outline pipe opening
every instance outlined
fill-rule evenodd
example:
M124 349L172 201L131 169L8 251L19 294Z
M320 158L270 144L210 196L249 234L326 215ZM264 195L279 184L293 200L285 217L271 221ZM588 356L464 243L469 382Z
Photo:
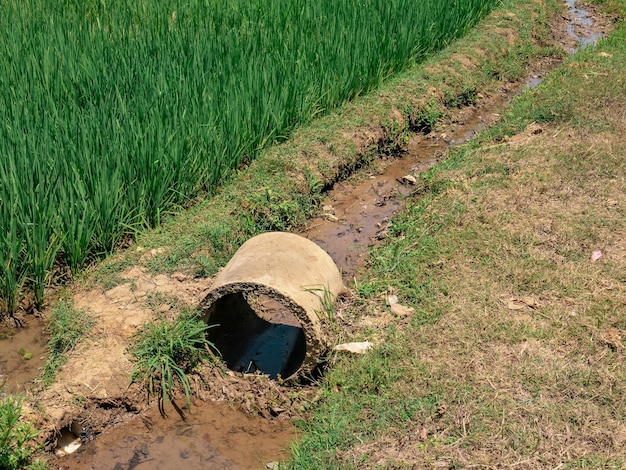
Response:
M220 353L228 368L236 372L253 373L258 371L269 375L271 379L288 378L298 371L304 361L306 353L306 340L302 326L290 309L279 301L266 295L253 292L232 292L221 297L212 304L208 313L208 323L218 325L210 329L208 336Z

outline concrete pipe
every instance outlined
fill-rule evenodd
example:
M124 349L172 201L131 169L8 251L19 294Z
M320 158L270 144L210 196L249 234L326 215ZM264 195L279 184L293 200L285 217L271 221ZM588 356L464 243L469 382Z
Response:
M337 297L344 289L341 274L331 257L312 241L294 234L277 232L271 232L254 237L244 243L216 278L211 290L200 305L206 322L217 326L209 330L209 338L216 346L227 366L232 370L247 373L259 371L273 378L291 379L309 374L317 365L320 356L327 347L327 339L321 326L320 317L332 307Z

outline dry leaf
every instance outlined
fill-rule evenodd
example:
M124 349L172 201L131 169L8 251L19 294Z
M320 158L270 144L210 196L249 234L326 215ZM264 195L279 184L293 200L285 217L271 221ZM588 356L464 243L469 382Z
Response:
M413 314L414 313L414 309L413 308L404 306L400 304L395 304L390 306L390 309L393 314L398 316L401 317L409 316Z
M529 307L534 309L540 306L539 302L533 298L529 296L524 296L519 299Z
M508 309L513 310L520 310L526 308L526 304L516 299L512 299L508 301L507 305Z
M600 52L599 51L598 56L602 57L609 58L613 57L613 55L605 52Z
M622 343L623 336L617 328L608 328L601 336L605 343L612 349L621 349L624 347Z
M428 436L428 435L427 431L425 427L422 427L419 434L419 439L422 440L426 440Z
M359 342L345 343L338 345L333 348L336 351L343 351L350 352L356 354L364 354L373 347L372 343L368 341L363 342Z
M404 306L398 303L398 297L395 295L388 295L386 299L386 304L390 307L391 313L397 316L403 317L412 315L414 312L414 308Z
M364 317L362 322L364 326L377 327L383 327L387 325L393 321L393 317L388 312L378 313L377 311L377 315Z

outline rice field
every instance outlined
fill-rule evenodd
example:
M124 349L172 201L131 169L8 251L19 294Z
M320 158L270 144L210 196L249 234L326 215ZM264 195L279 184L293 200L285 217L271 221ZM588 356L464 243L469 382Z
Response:
M163 216L199 194L212 192L228 172L254 157L262 148L287 136L293 128L373 88L384 79L449 43L473 25L498 0L188 0L184 2L147 0L0 0L0 281L0 316L14 313L22 295L30 295L40 307L52 273L67 266L74 274L89 261L112 250L123 237L159 223Z

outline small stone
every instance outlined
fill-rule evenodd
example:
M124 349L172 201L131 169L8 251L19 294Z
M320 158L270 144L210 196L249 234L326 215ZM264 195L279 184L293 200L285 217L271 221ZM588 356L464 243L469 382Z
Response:
M344 351L349 352L355 354L364 354L371 349L372 349L373 345L370 341L365 341L363 342L359 342L345 343L337 345L333 348L336 351Z

